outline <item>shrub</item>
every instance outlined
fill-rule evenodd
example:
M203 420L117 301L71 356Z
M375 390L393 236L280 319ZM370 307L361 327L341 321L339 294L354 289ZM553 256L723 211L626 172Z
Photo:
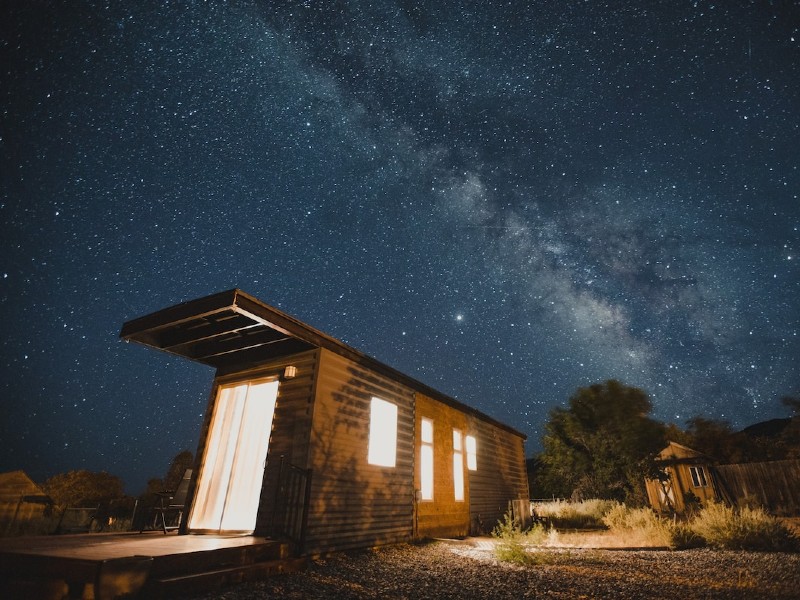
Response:
M613 532L635 544L646 545L672 546L672 532L673 526L671 522L657 516L652 510L644 508L634 509L629 508L624 505L620 504L610 510L602 520L609 528Z
M701 510L690 525L693 531L700 536L711 546L716 548L742 550L787 551L797 550L799 545L796 536L780 521L759 508L744 507L735 509L720 503L711 503Z
M680 522L675 522L669 528L669 547L674 550L678 550L696 548L702 547L706 545L704 538L695 532L690 523Z
M578 502L557 501L534 504L534 511L537 516L548 520L552 527L564 529L578 529L603 527L603 517L611 510L620 504L616 501L610 500L591 499Z
M493 530L492 535L498 540L494 548L495 555L500 561L522 564L529 564L533 562L532 558L525 548L523 540L525 536L521 529L514 520L510 511L505 513L504 517Z

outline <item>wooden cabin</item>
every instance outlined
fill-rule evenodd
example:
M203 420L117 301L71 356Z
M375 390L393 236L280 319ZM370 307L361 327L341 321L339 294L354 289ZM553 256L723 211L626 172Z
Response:
M670 442L659 454L657 460L663 474L661 479L646 479L646 487L649 501L652 508L664 514L682 514L719 499L718 487L712 467L713 461L710 457L692 449L674 442Z
M25 530L31 523L42 520L52 506L52 501L38 485L23 471L18 470L0 474L0 536Z
M125 323L120 338L186 357L217 369L202 429L181 534L219 533L274 536L292 540L297 553L307 555L435 537L455 537L488 532L512 505L527 505L528 494L523 433L413 379L241 291L232 290L177 305Z

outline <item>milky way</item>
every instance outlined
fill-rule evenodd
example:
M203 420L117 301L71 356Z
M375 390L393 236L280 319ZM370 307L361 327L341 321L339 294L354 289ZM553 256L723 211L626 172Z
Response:
M0 471L24 468L35 480L72 469L106 470L122 477L136 494L148 477L161 476L177 451L195 448L213 370L118 340L123 321L190 299L236 287L530 435L528 453L536 452L549 409L564 404L577 387L613 378L647 390L659 420L681 424L695 415L728 420L736 427L786 414L779 396L799 393L800 379L800 151L800 5L796 2L510 2L466 9L450 3L313 3L95 2L43 3L18 0L3 4L1 51L2 153L0 290L2 394Z

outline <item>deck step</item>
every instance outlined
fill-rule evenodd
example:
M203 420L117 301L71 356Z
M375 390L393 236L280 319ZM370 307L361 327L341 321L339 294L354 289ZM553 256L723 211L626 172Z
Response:
M274 542L269 544L224 548L212 550L178 553L156 557L151 572L151 577L157 579L183 575L199 572L207 572L217 569L232 568L287 558L291 555L289 544Z
M226 585L259 580L275 575L295 572L303 569L306 564L306 558L284 558L201 572L154 579L148 583L148 597L159 598L169 598L206 592L219 588Z

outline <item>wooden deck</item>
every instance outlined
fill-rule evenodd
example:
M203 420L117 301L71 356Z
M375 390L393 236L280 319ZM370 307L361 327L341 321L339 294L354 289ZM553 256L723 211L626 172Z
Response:
M146 532L25 537L0 539L0 598L46 599L55 598L109 599L118 597L167 598L205 591L225 584L261 578L274 574L302 568L303 560L289 557L289 546L282 542L249 536L183 535Z

